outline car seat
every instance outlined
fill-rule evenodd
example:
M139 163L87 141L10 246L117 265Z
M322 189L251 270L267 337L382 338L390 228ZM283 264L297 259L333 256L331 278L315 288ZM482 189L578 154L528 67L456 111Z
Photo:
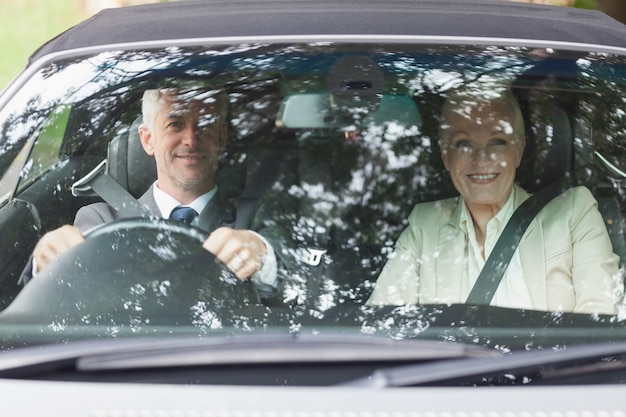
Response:
M557 181L564 181L564 187L569 185L571 180L570 176L573 168L573 131L568 116L562 108L550 101L532 103L529 108L523 109L526 128L526 146L522 162L516 176L519 184L527 191L533 193Z
M523 103L523 111L527 126L527 147L519 174L524 180L521 185L530 192L536 192L555 182L560 181L563 189L578 185L586 185L593 193L598 203L598 208L604 220L614 251L620 258L620 267L623 271L626 260L626 238L625 229L626 225L615 190L612 186L598 188L596 179L587 182L579 173L589 169L588 162L594 152L592 137L580 137L575 141L577 121L572 119L559 105L552 100L541 99L532 103ZM615 172L605 168L603 174L609 179L608 184L617 180ZM579 132L577 136L588 136ZM578 165L585 164L585 166L576 166L575 161ZM597 166L592 168L597 170Z
M115 137L110 143L108 147L107 162L107 173L117 181L121 186L132 194L134 198L139 198L150 186L157 179L157 172L156 163L154 157L147 154L142 147L138 130L142 122L141 116L138 116L129 127L127 132L124 132Z

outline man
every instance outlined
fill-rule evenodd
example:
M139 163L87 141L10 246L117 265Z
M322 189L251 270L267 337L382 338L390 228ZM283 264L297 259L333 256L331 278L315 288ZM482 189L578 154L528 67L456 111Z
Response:
M225 212L224 202L215 181L220 153L224 151L227 139L227 97L222 91L202 89L171 89L149 90L144 93L142 103L143 123L139 128L141 143L146 153L155 157L157 169L157 180L139 200L156 215L165 218L172 218L183 207L195 217L192 223L211 232L202 246L221 261L241 280L253 279L262 294L276 289L276 262L273 249L264 238L251 230L237 230L220 224ZM37 244L33 252L33 269L35 273L57 258L61 253L84 241L83 233L97 225L115 220L120 216L106 203L96 203L79 209L73 225L65 225L44 235Z

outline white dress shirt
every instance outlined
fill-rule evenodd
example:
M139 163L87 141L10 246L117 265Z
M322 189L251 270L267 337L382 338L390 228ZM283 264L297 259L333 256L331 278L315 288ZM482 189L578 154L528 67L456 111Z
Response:
M461 289L464 299L466 299L478 277L501 234L514 212L514 188L505 204L487 224L484 251L485 258L483 258L477 239L472 219L465 202L461 199L462 210L460 218L460 228L464 231L466 239L463 275ZM516 249L490 304L494 306L505 306L509 308L530 309L538 309L533 304L522 270L522 265L519 251Z

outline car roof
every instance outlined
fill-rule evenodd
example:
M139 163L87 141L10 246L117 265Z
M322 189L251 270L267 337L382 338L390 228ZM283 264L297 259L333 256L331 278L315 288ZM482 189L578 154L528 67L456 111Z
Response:
M626 26L598 11L497 0L229 0L199 1L195 0L148 4L104 10L61 34L44 45L31 56L30 63L47 54L80 48L113 44L213 37L331 35L391 35L475 37L522 39L553 42L570 42L619 47L626 47Z

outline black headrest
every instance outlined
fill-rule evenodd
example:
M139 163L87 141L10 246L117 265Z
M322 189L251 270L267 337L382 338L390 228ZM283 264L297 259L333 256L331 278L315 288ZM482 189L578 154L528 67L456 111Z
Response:
M146 153L141 144L138 129L142 122L141 115L134 120L134 121L127 132L122 133L111 141L108 148L107 163L107 173L111 176L121 185L132 194L135 198L139 198L150 186L157 179L157 172L155 158Z
M555 104L552 103L540 109L540 113L535 119L535 124L536 131L534 132L538 146L538 151L536 167L538 174L538 181L543 183L544 186L549 184L569 173L572 171L574 142L574 136L570 118L564 110Z
M574 136L570 119L566 112L553 102L546 101L539 103L535 103L525 116L526 122L526 133L527 143L524 158L518 174L521 185L528 191L535 192L558 180L562 179L572 172L573 161Z

